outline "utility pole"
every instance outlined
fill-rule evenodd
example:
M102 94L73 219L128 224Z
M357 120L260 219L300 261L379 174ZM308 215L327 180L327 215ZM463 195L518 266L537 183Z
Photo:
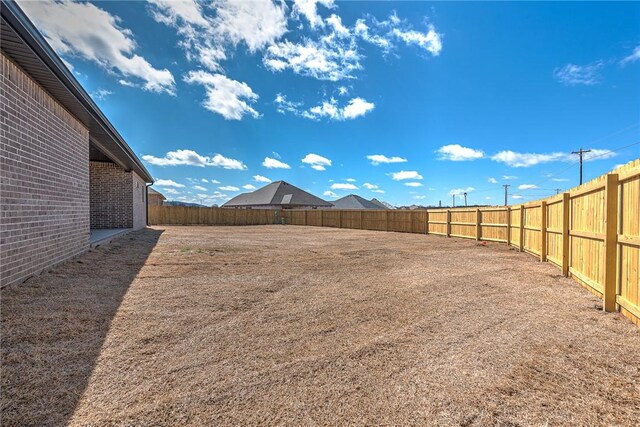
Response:
M464 194L464 198L465 208L467 205L467 192L462 193Z
M556 195L557 195L563 190L558 188L557 188L556 191Z
M504 205L507 206L508 204L508 188L511 186L507 184L503 184L504 190Z
M452 194L453 204L452 202L452 207L455 207L455 194Z
M579 156L580 167L579 178L579 184L582 185L583 181L583 154L590 152L592 151L590 150L583 150L581 146L580 149L577 151L572 152L572 154L580 155Z

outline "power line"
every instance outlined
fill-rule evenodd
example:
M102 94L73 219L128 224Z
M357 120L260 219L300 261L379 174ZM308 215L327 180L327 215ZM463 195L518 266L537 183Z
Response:
M588 160L591 160L608 155L613 152L613 153L621 151L636 145L640 144L640 141L636 141L636 142L620 147L614 149L608 150L600 154L595 155L588 158ZM566 171L577 165L577 161L574 161L573 163L566 167L554 173L550 174L544 179L533 185L537 186ZM520 196L522 192L530 190L531 189L524 189L519 192L515 194Z
M584 144L585 145L593 146L593 144L609 139L613 137L624 133L632 129L640 126L640 122L636 122L626 127L613 132L607 135L594 139L589 142ZM584 160L590 160L607 155L611 152L619 151L620 150L640 143L640 142L635 143L613 150L609 150L597 155L592 155ZM577 162L572 162L569 166L559 171L549 175L548 178L555 176L569 169L574 166ZM495 187L479 189L480 190L474 190L475 193L480 193L484 192L495 191L496 189ZM623 137L626 138L627 136Z

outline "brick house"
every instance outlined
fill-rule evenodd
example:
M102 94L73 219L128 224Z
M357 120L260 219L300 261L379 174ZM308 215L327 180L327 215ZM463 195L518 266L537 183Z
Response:
M152 188L148 188L148 205L153 206L162 206L167 199L164 195Z
M147 184L154 182L148 171L22 11L15 3L3 1L1 10L0 75L0 286L21 282L30 276L89 249L92 245L126 231L146 227Z

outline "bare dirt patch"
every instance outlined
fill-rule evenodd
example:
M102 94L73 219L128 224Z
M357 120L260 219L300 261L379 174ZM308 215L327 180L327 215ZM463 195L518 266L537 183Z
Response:
M640 417L640 330L622 317L593 309L600 301L574 282L559 276L556 268L501 245L423 235L291 226L260 226L252 227L158 227L133 234L17 286L2 291L2 425L247 425L251 424L318 425L634 425Z

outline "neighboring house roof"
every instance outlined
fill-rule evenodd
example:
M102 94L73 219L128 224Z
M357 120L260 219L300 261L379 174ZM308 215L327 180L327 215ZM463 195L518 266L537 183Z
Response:
M385 209L389 209L389 207L382 202L375 198L372 198L370 202L381 208Z
M154 189L150 187L149 186L148 191L149 195L158 195L163 200L167 200L165 196L161 193Z
M224 204L223 207L260 206L299 206L322 207L331 207L332 204L284 181L276 181L250 193L243 193L233 198Z
M3 52L22 68L39 84L89 129L90 142L111 159L126 170L134 170L146 183L152 183L153 179L140 160L109 121L29 19L14 1L2 0L1 15L1 47Z
M388 209L382 205L379 205L354 194L351 194L336 200L332 202L336 209L354 209L365 210L369 209L373 210L377 210Z

